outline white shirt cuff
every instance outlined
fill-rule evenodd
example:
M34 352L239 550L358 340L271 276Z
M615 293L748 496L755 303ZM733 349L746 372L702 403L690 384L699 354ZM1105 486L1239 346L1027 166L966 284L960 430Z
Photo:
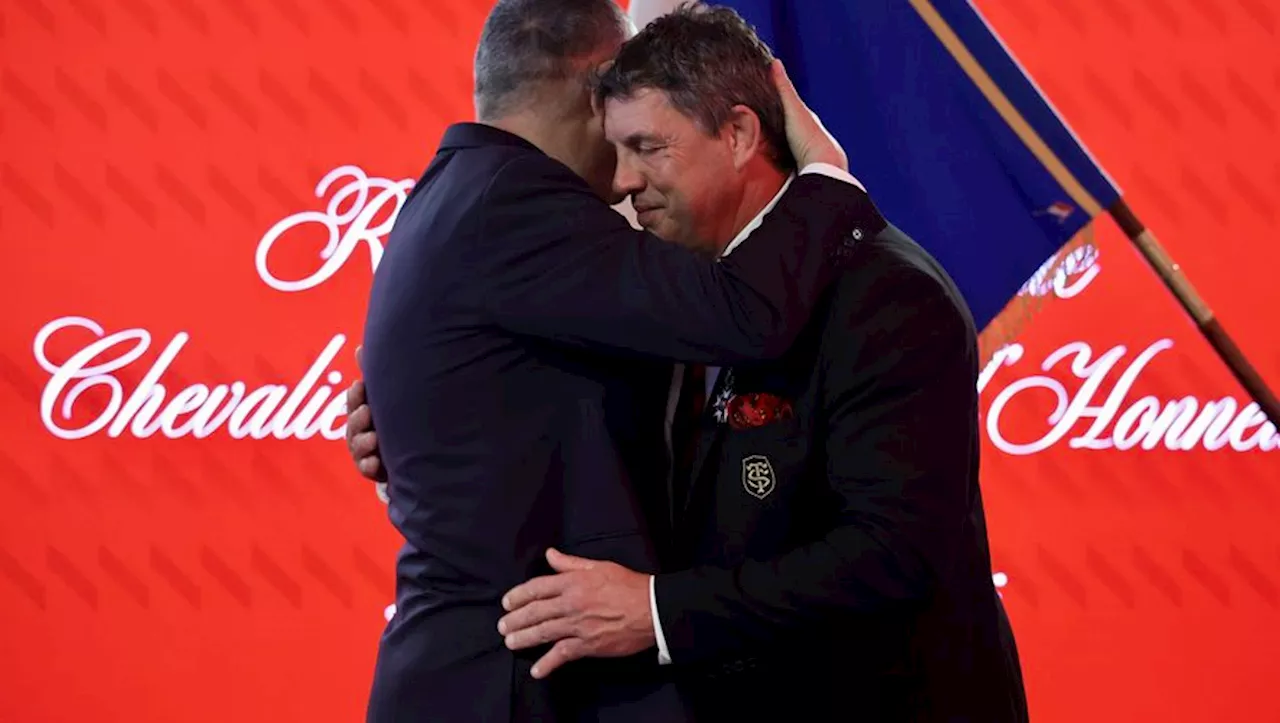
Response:
M862 183L848 172L833 165L824 163L812 163L802 168L799 172L800 175L814 173L822 175L854 185L864 192L867 192Z
M653 621L655 637L658 649L658 661L659 665L668 665L672 662L670 654L662 629L657 607L655 576L650 575L649 584L649 592L651 615Z

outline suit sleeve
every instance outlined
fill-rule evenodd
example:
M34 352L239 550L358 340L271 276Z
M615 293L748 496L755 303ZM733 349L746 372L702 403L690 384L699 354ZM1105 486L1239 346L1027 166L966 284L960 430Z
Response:
M696 362L721 363L779 357L800 333L821 294L833 277L850 237L877 233L886 224L862 188L815 172L800 175L757 229L733 254L718 262L633 228L568 170L545 159L524 157L511 162L497 174L485 196L477 262L484 268L484 304L494 323L514 333L595 349Z
M692 663L784 642L798 634L821 634L828 621L926 602L953 564L969 514L970 484L977 461L976 338L970 318L935 279L916 269L895 269L876 276L874 292L844 300L824 331L823 352L825 441L829 484L840 500L836 524L824 536L770 559L752 560L732 569L704 567L656 576L655 590L662 627L675 664ZM842 352L856 343L857 353Z

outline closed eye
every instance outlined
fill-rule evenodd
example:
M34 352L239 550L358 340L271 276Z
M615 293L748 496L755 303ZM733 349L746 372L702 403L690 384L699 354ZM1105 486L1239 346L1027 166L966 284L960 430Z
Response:
M627 149L640 156L649 156L665 148L665 144L659 141L652 136L647 134L638 134L629 137L624 140L623 144Z

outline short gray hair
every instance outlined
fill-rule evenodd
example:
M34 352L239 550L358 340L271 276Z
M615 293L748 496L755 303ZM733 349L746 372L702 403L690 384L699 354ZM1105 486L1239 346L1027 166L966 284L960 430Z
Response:
M696 122L709 134L715 133L727 122L735 105L746 105L759 117L769 156L781 170L795 170L795 161L787 143L781 98L771 78L772 53L751 27L734 9L692 2L683 4L671 13L655 19L622 47L614 63L599 77L595 92L600 102L612 98L627 98L644 89L662 90L676 109Z
M614 0L498 0L486 20L474 59L475 100L477 115L481 120L498 117L533 99L533 92L541 82L570 79L574 74L592 71L581 64L584 59L611 43L620 43L625 37L629 21Z

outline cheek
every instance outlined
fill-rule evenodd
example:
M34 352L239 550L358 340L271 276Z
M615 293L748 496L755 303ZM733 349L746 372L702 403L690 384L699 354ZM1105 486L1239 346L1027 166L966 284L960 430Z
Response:
M673 210L678 210L686 207L687 189L690 180L687 173L675 168L674 164L664 163L656 163L650 165L646 173L650 186L662 195L667 206Z
M669 156L656 160L650 165L649 176L651 183L664 197L667 205L681 220L686 220L691 214L699 211L708 188L723 182L724 178L719 176L716 165L693 160L684 154Z
M692 219L694 215L688 207L679 199L667 198L668 207L654 231L667 240L678 241L683 239L693 227Z
M683 164L680 172L671 174L671 184L676 193L690 204L696 204L711 190L730 181L730 176L726 175L712 158L707 161Z
M686 177L672 189L673 205L679 212L683 219L687 221L698 217L706 212L708 205L707 200L708 196L706 184L716 182L716 178L708 178L695 175Z
M686 237L689 226L683 219L680 214L667 211L649 230L666 241L678 243L683 243Z

